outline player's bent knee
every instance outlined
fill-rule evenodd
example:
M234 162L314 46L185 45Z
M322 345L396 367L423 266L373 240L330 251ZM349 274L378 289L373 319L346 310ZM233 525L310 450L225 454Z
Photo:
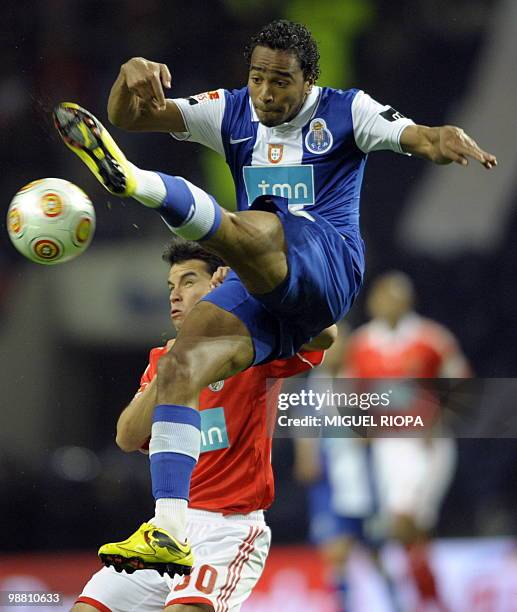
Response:
M175 350L161 357L158 363L157 370L158 379L164 384L178 384L191 383L195 382L195 369L193 361L189 356L187 352L179 350Z
M161 357L158 364L157 373L159 385L173 389L188 389L189 391L197 394L205 387L212 382L210 363L209 359L210 355L210 350L207 345L206 351L201 347L197 350L193 347L181 348L178 345L177 349Z
M85 603L80 602L82 603L77 603L72 607L70 612L99 612L98 608L95 607Z
M250 293L255 294L269 293L285 280L288 272L287 255L287 246L282 224L277 215L270 212L258 211L244 211L226 215L222 230L203 244L208 250L212 250L225 260L230 267L235 270Z
M256 257L273 252L286 253L285 237L282 224L277 215L270 212L256 211L242 211L235 213L226 213L220 231L204 243L209 249L211 247L224 254L224 259L231 260L236 257Z

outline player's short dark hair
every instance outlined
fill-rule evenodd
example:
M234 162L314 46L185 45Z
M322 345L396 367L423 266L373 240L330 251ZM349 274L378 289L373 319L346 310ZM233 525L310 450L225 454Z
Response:
M286 20L276 20L263 27L257 34L252 37L245 50L245 57L249 67L251 60L251 56L256 46L263 46L275 50L281 50L290 51L296 55L304 75L305 80L316 81L320 74L319 60L320 56L317 44L309 30L304 25Z
M226 265L222 259L216 255L209 252L204 249L196 242L185 240L179 237L174 237L163 252L162 259L171 266L190 260L199 260L204 262L210 275L214 273L218 267Z

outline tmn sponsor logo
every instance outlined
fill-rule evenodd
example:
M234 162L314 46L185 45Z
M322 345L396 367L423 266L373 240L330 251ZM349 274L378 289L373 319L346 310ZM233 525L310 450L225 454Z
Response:
M223 449L229 447L229 442L224 412L222 407L200 410L201 422L201 452L205 452Z
M244 180L250 205L258 196L273 195L287 198L290 205L309 205L314 204L314 190L313 169L312 165L298 166L248 166L243 168Z

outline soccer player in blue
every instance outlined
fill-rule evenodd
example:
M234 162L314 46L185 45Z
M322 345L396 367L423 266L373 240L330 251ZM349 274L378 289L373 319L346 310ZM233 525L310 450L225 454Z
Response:
M136 57L123 65L109 97L108 112L111 123L128 130L170 132L178 139L202 143L224 156L235 179L238 213L225 211L210 195L184 179L138 168L129 162L99 121L76 104L64 103L55 109L55 123L67 145L80 157L111 194L133 198L156 210L175 233L198 242L224 259L235 273L196 305L185 322L173 349L161 360L158 373L158 395L150 451L153 491L156 501L155 524L160 528L161 538L138 531L125 542L103 546L99 552L116 563L117 559L133 559L135 568L183 566L187 573L192 562L188 545L183 542L190 475L199 454L199 416L196 410L200 389L255 364L295 354L301 345L346 315L361 286L364 269L364 250L359 228L360 188L368 152L385 149L420 156L442 165L454 162L466 166L471 158L489 169L497 164L495 156L484 151L459 128L453 126L431 127L417 125L388 106L379 104L361 90L338 90L317 86L319 53L310 32L302 25L282 20L267 25L252 39L248 49L249 77L247 86L234 91L219 89L181 99L165 99L164 90L172 84L167 66Z

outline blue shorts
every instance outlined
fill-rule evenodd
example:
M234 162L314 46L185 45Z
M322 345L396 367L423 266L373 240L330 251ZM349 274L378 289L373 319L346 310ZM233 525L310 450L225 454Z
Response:
M288 249L287 255L288 275L284 281L270 293L252 296L233 272L222 285L207 295L204 299L236 315L246 326L253 340L255 352L254 365L273 360L290 357L320 332L342 318L352 306L362 284L362 242L358 234L355 240L345 239L333 226L317 213L290 212L284 198L267 196L256 199L250 209L269 211L276 214L282 223Z

